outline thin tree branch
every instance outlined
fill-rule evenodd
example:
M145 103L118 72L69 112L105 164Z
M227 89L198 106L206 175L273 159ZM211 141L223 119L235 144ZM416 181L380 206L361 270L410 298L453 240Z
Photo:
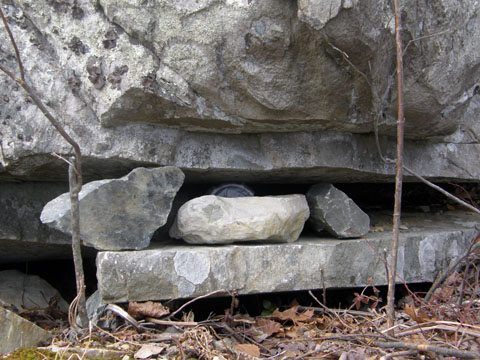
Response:
M24 69L18 48L10 28L1 8L0 9L0 15L15 52L16 58L20 73L20 78L16 78L12 73L2 66L0 66L0 70L20 85L24 89L44 115L67 142L72 146L75 156L71 161L73 165L69 166L69 175L71 214L72 250L75 269L77 292L77 296L71 307L72 311L69 315L74 316L77 310L80 318L80 322L81 326L85 326L89 323L86 311L85 296L84 274L81 254L80 239L80 215L78 195L82 187L82 165L80 148L77 142L70 137L61 124L50 112L39 98L35 90L26 83Z
M454 349L450 349L444 348L437 346L404 342L388 342L374 341L374 345L384 348L389 348L410 349L425 352L432 352L443 355L449 356L453 356L464 359L476 359L480 358L480 353L473 351L466 351Z
M438 191L444 195L451 200L458 203L459 204L480 215L480 210L446 191L440 187L434 184L415 172L409 168L405 166L402 167L408 172L416 177L421 181L427 185Z
M387 327L393 327L395 316L394 306L395 296L395 281L397 269L397 260L399 236L399 230L401 218L401 208L403 165L404 133L404 129L405 121L403 109L403 63L402 52L401 29L402 30L399 0L394 0L395 24L396 56L397 68L396 66L397 77L397 158L395 184L395 195L393 220L391 255L391 270L389 274L388 285L387 308Z
M20 78L22 82L25 82L25 77L24 70L19 51L17 46L10 28L8 24L7 20L4 15L2 10L0 8L0 15L4 24L4 26L9 36L12 45L14 49L16 58L20 73ZM12 79L16 80L17 82L19 81L14 78ZM4 69L1 70L4 71Z
M190 304L200 299L208 297L213 295L220 294L228 293L228 291L224 290L217 290L207 294L199 296L189 301L184 304L179 308L168 316L166 317L167 319L171 318L179 312L184 308Z

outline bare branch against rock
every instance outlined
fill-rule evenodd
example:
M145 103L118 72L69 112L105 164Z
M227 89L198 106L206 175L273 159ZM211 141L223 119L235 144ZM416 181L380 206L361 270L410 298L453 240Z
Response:
M396 52L396 57L397 65L396 69L397 77L397 158L395 184L395 195L393 221L391 255L390 253L391 263L391 271L389 272L387 306L387 320L389 328L393 326L395 317L394 311L395 283L397 267L397 260L399 236L399 231L401 216L401 199L402 193L403 159L404 137L404 129L405 121L403 107L403 56L401 34L401 18L399 4L399 0L394 0L395 26Z
M20 77L16 77L12 72L0 65L0 70L2 71L25 90L32 99L36 105L67 142L73 147L75 155L71 162L74 164L69 166L69 176L70 194L72 217L71 225L72 229L72 249L75 269L78 303L78 309L81 325L85 327L88 322L86 310L84 290L84 276L80 244L80 221L78 195L81 189L82 185L81 152L78 143L70 137L61 124L48 110L38 96L35 90L28 85L25 79L25 73L20 54L13 35L1 8L0 15L11 42L14 49L20 75Z

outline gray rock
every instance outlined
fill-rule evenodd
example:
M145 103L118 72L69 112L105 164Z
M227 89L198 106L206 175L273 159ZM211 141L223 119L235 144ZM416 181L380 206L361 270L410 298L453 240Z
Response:
M98 5L86 0L52 6L50 1L22 0L5 6L30 80L53 112L59 116L84 153L86 178L95 179L121 176L137 166L179 166L195 181L209 179L216 181L290 181L294 177L303 181L393 181L394 168L378 160L372 134L374 114L380 114L380 134L391 135L395 130L395 85L387 91L394 62L391 6L375 1L297 1L256 0L252 1L168 1L128 6L118 0L101 0ZM434 5L407 0L403 7L405 33L415 40L407 46L405 67L407 138L430 137L429 141L407 141L408 165L430 179L444 181L478 180L480 169L471 166L479 156L477 111L464 111L479 95L474 96L480 73L480 38L479 3L464 0L457 2L440 0ZM66 155L72 149L55 131L23 92L2 73L0 92L2 115L0 173L1 179L66 180L65 164L49 155L53 152ZM6 68L17 69L11 48L3 45L0 54ZM349 55L350 62L367 76L369 84L343 57L336 47ZM239 136L192 133L196 130L223 133L245 133ZM328 5L329 12L315 12L319 3ZM392 151L392 141L382 137L382 145ZM0 32L0 43L8 44L7 32ZM378 103L377 95L387 94L385 103ZM441 137L452 132L447 141Z
M184 175L178 168L173 167L151 168L137 168L124 177L117 179L95 181L84 185L79 195L81 224L80 235L82 240L98 249L109 250L132 249L142 249L149 245L152 234L167 221L173 199L183 183ZM70 201L69 194L65 193L48 203L44 208L41 215L41 221L59 230L70 234Z
M121 317L113 317L113 319L108 317L109 311L105 312L106 305L103 301L99 291L97 290L86 300L86 306L88 319L94 324L104 329L111 329L115 328L121 324ZM77 322L79 322L79 317L77 317Z
M0 306L0 325L0 354L6 354L14 351L19 348L21 348L40 345L38 343L49 340L53 335L38 326L14 313Z
M182 239L189 243L196 244L221 244L246 241L293 242L297 240L309 215L308 205L304 195L290 195L280 196L227 198L211 195L207 195L189 201L180 208L175 221L170 231L170 236Z
M103 302L100 294L98 290L97 290L87 299L86 304L87 315L90 321L91 321L95 324L98 324L100 317L104 315L104 312L106 304Z
M371 276L375 285L387 284L381 249L391 247L391 231L368 233L368 243L362 239L344 241L321 237L303 237L294 243L287 244L202 246L166 245L149 250L116 252L100 252L97 257L97 275L99 290L105 303L115 302L159 300L200 296L216 290L230 290L237 289L240 294L313 289L322 287L322 279L319 269L322 269L326 288L367 286ZM458 212L440 215L418 214L402 214L402 220L410 229L401 231L398 258L398 275L408 283L433 281L439 272L447 267L451 260L464 254L477 233L475 226L479 221L476 215ZM373 250L380 249L380 255Z
M0 272L0 305L6 307L13 306L19 311L27 309L38 308L48 308L50 300L55 296L58 308L66 313L68 312L68 303L62 297L56 289L51 286L48 282L35 275L27 275L15 270L5 270Z
M310 217L309 221L313 228L317 231L327 230L329 233L338 238L355 238L360 237L368 233L370 224L370 219L368 215L359 208L357 204L344 193L330 184L323 183L312 186L308 191L306 196L310 210Z

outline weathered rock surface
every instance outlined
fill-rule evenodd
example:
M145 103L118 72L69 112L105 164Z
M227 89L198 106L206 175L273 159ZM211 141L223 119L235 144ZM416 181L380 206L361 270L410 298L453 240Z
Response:
M230 290L237 289L240 294L311 289L322 288L322 281L319 269L323 268L325 287L348 287L368 285L370 276L376 285L387 284L382 257L374 252L372 246L381 253L383 248L389 248L391 241L391 233L386 231L367 234L369 245L362 238L345 241L319 237L307 237L290 244L201 246L162 245L150 250L118 252L100 252L97 257L97 275L99 290L105 302L116 302L158 300L182 297L193 297L217 290ZM439 271L446 268L451 260L463 254L477 233L475 228L478 218L474 215L460 212L440 214L402 214L403 224L408 226L408 230L401 230L398 261L398 275L407 282L433 281Z
M49 340L53 335L33 323L6 309L0 306L0 332L0 354L7 354L21 347L37 346L41 342Z
M15 270L5 270L0 272L0 305L5 307L14 306L18 311L22 310L36 308L48 308L50 299L54 297L57 299L58 308L66 313L68 312L68 303L62 297L56 289L52 287L49 283L38 276L34 275L28 275Z
M375 115L380 113L380 134L393 134L395 126L395 87L388 84L394 65L392 22L392 11L389 4L378 5L377 1L321 1L280 2L275 0L195 1L155 1L140 5L116 0L100 0L98 6L87 0L58 4L45 0L20 0L5 8L25 63L27 77L80 145L85 156L86 177L98 179L121 176L137 166L178 166L196 181L210 176L219 181L280 181L295 176L304 181L360 181L366 179L392 181L394 172L393 167L382 164L377 157L373 138L371 134ZM477 180L480 171L471 165L480 156L476 112L464 113L473 100L480 73L480 38L479 3L464 0L457 2L442 0L435 3L410 0L403 3L405 52L405 66L407 137L436 137L431 141L407 142L407 159L421 175L438 180ZM5 179L66 180L65 165L49 153L70 154L71 150L17 86L1 74L0 100L2 123L0 176ZM16 70L12 49L3 45L0 54L6 67ZM225 133L246 133L238 136L191 133L196 130ZM347 54L350 62L367 76L368 81L346 61L336 47ZM463 131L445 140L440 137L454 132L459 124ZM3 30L0 34L2 44L8 44L7 34ZM377 95L387 94L385 102L378 102ZM270 134L285 131L296 134ZM318 8L330 11L316 13Z
M40 222L40 215L43 208L48 201L64 192L68 189L68 185L64 183L18 182L0 182L0 263L42 260L47 259L63 259L71 257L71 239L59 231L50 228ZM87 254L92 256L91 252Z
M173 167L151 168L137 168L122 178L96 181L84 185L79 195L81 224L80 233L81 239L98 249L110 250L131 249L141 249L147 247L155 230L165 224L170 211L173 199L183 183L184 175L178 168ZM41 222L66 233L70 234L70 201L69 194L65 193L51 201L44 207L41 216Z
M368 215L360 209L356 203L343 192L330 184L323 183L312 186L307 192L306 197L310 210L309 224L318 232L325 230L337 238L355 238L360 237L368 233L370 225L370 219Z
M253 197L227 198L210 195L206 195L189 201L180 208L174 223L170 231L170 236L174 238L180 238L191 244L222 244L245 241L293 242L297 240L309 215L309 209L304 195L296 195Z

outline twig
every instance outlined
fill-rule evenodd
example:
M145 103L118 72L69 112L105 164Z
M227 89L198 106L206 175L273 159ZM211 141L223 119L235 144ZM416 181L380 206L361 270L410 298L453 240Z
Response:
M184 322L180 321L162 320L158 319L149 317L146 317L145 320L152 323L159 325L172 326L197 326L201 323L197 322Z
M477 338L480 338L480 332L476 332L465 328L463 327L456 326L452 326L437 324L439 325L427 326L419 326L418 328L401 332L397 334L398 337L402 337L407 336L421 332L419 333L421 333L425 331L434 330L444 330L446 331L465 334L473 336Z
M469 257L467 257L466 260L466 264L465 268L463 272L464 276L462 277L462 281L459 295L457 304L460 306L462 305L464 297L465 289L467 282L468 273L470 272L470 264Z
M140 327L140 323L136 320L126 311L117 305L115 304L108 304L105 308L105 312L110 311L122 318L129 323L136 329L138 330Z
M466 351L454 349L449 349L436 346L432 345L420 344L405 342L388 342L374 341L374 345L385 348L409 349L428 352L432 352L443 355L450 356L454 356L459 358L468 359L476 359L480 358L480 352L470 351Z
M320 302L314 295L310 289L308 292L313 299L323 308L329 313L334 315L345 327L345 328L349 328L351 327L347 325L336 312L330 309L325 305Z
M20 80L25 83L25 77L24 70L19 51L12 33L7 21L4 15L2 10L0 8L0 15L2 19L5 28L9 36L10 40L11 43L14 49L16 58L20 73ZM18 82L19 82L14 76L8 75L8 72L3 69L1 70L5 72L6 72L8 76L9 76L14 80Z
M406 351L402 351L388 354L381 357L380 360L386 360L391 359L396 357L405 356L412 356L418 354L418 351L414 350L408 350Z
M456 202L461 205L476 213L480 215L480 210L446 191L440 187L434 184L423 177L409 168L405 166L403 166L404 171L405 170L416 177L422 182L443 194L444 195L451 200Z
M322 292L323 302L325 306L326 304L326 288L325 284L324 273L323 268L320 268L320 272L322 285Z
M228 293L228 291L224 290L217 290L210 293L203 295L197 297L191 300L184 304L179 308L168 316L167 319L171 318L179 312L184 308L190 304L200 299L201 299L217 294L224 293Z
M52 156L57 158L58 159L63 161L69 165L70 166L74 166L74 164L72 162L68 160L64 157L54 152L51 153Z

